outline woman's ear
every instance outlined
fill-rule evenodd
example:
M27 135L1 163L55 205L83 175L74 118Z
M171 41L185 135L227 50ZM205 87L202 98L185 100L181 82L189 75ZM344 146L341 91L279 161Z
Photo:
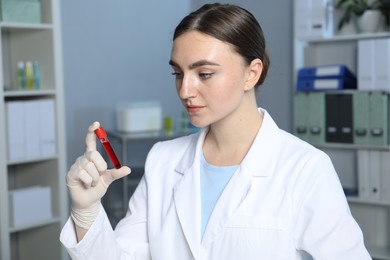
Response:
M257 58L253 60L252 61L248 67L248 76L247 81L245 86L245 90L249 90L253 88L255 86L259 79L261 75L263 69L263 65L262 61L258 58Z

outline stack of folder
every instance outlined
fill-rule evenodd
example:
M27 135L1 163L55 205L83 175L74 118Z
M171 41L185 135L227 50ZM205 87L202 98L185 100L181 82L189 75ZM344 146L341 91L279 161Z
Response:
M7 119L8 159L11 162L22 160L38 159L41 158L54 156L56 153L55 111L55 103L54 99L35 99L33 100L24 100L8 101L5 103Z
M357 89L357 83L356 76L344 65L322 65L324 66L306 67L300 68L298 72L297 89L299 91L321 91L334 90L353 89Z
M362 39L358 41L357 56L357 65L358 85L358 89L361 90L373 91L380 90L390 92L390 38L386 37L387 38Z
M334 143L352 143L358 145L365 145L379 147L387 147L390 143L390 94L382 91L365 91L343 92L338 93L332 92L304 92L300 91L295 93L294 102L294 134L301 138L313 144Z
M390 151L363 150L359 150L357 156L357 161L358 165L357 169L358 177L358 193L360 198L375 201L383 201L390 202L390 176L389 172L390 164Z
M353 143L353 94L329 94L325 96L325 105L326 109L325 122L326 130L325 137L325 141L331 143Z

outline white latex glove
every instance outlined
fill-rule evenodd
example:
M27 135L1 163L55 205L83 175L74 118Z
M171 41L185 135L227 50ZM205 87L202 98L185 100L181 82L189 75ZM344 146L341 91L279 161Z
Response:
M106 192L110 184L115 180L123 177L129 174L131 170L128 166L123 166L119 169L107 169L107 164L106 162L96 148L96 137L94 131L96 129L100 126L100 122L95 122L89 126L87 135L86 136L86 152L81 156L76 159L75 163L71 166L66 179L72 202L72 206L71 217L76 225L84 229L88 230L96 218L100 209L101 199Z

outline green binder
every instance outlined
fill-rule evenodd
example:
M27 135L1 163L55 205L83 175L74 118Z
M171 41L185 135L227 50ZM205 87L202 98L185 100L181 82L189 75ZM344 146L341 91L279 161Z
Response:
M370 110L370 96L368 92L355 92L353 95L353 114L354 136L354 143L356 144L365 145L369 144L370 118L369 112Z
M41 2L38 0L1 0L1 20L5 22L12 22L33 23L41 23Z
M388 94L384 92L372 92L369 97L370 101L370 127L369 144L376 146L385 146L389 144L389 117Z
M325 141L325 94L322 92L311 92L309 95L309 142L313 144L323 144Z
M309 93L307 92L296 92L294 98L294 134L298 137L304 140L309 141L309 124L308 126L309 120Z

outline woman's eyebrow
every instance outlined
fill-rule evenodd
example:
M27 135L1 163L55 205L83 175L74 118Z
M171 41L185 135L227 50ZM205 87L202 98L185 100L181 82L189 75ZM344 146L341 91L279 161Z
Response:
M214 62L213 62L206 60L200 60L196 62L192 64L191 63L190 69L192 69L203 66L207 65L216 66L220 66L220 65Z
M189 68L192 69L199 67L208 65L215 66L220 66L220 65L214 62L213 62L206 60L200 60L191 64ZM171 60L169 61L169 65L179 68L181 67L175 62L176 61Z
M169 59L169 65L175 67L179 67L179 65L171 59L170 61Z

